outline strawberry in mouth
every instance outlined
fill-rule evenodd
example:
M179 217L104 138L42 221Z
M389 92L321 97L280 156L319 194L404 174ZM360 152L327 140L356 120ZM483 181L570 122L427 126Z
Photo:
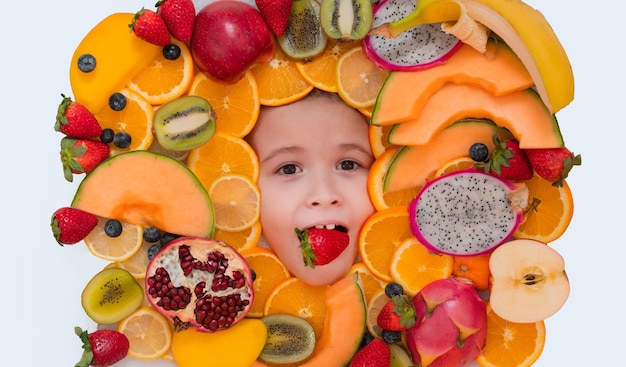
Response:
M313 268L317 265L324 265L329 263L338 257L347 247L349 243L349 236L345 227L335 224L329 224L325 225L319 225L303 230L295 228L295 232L300 240L300 247L305 265Z

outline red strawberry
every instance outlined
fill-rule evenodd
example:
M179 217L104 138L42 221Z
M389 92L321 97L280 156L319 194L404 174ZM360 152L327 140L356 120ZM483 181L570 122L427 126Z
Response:
M182 42L186 42L190 41L193 31L196 13L194 3L190 0L159 0L156 4L157 10L157 14L161 16L170 34L176 39Z
M349 365L349 367L390 367L390 352L389 345L380 338L375 338L368 344L357 352L354 356Z
M115 330L100 330L90 333L83 331L80 327L76 327L75 331L82 341L84 350L80 361L74 367L85 367L89 366L98 367L108 367L118 362L127 356L129 348L129 340L125 335Z
M102 129L94 115L83 105L77 102L72 101L71 98L61 94L63 98L61 103L59 104L54 129L71 137L86 139L97 138L102 134Z
M53 234L56 240L61 246L74 244L84 239L96 226L98 222L98 218L93 214L71 207L63 207L54 212L51 219L51 226Z
M543 178L553 183L554 186L562 186L564 178L565 180L574 165L581 165L582 159L580 155L575 155L566 147L559 148L533 149L527 149L526 153L532 167L537 174Z
M493 136L494 145L494 149L491 155L485 162L477 163L476 166L484 169L486 172L502 178L518 181L527 180L533 177L533 170L524 151L519 146L518 141L511 139L501 140L495 132Z
M142 8L135 15L132 22L129 26L132 31L140 38L146 41L159 46L165 46L171 43L171 39L168 29L163 19L155 12L151 10Z
M377 323L383 330L400 331L409 328L415 324L415 320L416 318L414 306L409 296L405 295L394 295L380 311L377 318Z
M102 142L93 140L64 137L61 141L61 159L66 180L72 182L73 178L72 173L76 174L87 173L97 166L101 162L108 157L110 149L108 145Z
M261 15L272 32L279 37L284 35L287 26L290 18L292 5L292 0L254 0Z
M346 248L349 242L349 236L344 232L336 229L316 228L312 228L302 231L296 228L295 231L299 238L301 243L300 247L303 255L304 264L313 268L317 265L324 265L329 263L339 256Z

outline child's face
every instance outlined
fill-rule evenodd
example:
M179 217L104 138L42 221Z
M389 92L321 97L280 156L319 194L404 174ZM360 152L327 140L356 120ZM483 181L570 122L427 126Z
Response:
M269 245L280 258L291 273L307 283L316 285L333 283L347 273L357 254L357 244L359 231L366 218L375 212L366 190L368 171L374 160L368 140L368 125L361 114L337 100L332 100L325 97L318 97L303 100L293 104L263 110L249 140L260 160L260 175L258 183L262 195L261 214L263 234ZM299 246L300 242L293 228L304 229L327 224L336 224L347 228L350 239L347 249L336 259L328 264L313 268L305 266Z

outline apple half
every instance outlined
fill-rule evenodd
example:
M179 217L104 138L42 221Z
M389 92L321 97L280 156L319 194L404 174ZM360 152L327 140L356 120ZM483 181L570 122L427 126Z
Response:
M502 318L509 321L519 323L530 323L543 320L553 315L565 304L570 292L570 284L566 274L564 260L558 252L546 244L538 241L527 239L518 239L507 242L498 247L491 255L489 264L492 281L490 297L490 304L493 311Z

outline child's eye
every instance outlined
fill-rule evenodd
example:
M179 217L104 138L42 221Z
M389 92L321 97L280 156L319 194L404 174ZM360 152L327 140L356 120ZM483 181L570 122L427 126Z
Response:
M360 163L359 165L357 162L350 160L344 160L339 163L338 167L340 170L351 171L349 170L354 170L360 167Z
M287 164L282 166L278 169L278 173L286 175L292 175L298 173L299 169L299 167L295 164Z

